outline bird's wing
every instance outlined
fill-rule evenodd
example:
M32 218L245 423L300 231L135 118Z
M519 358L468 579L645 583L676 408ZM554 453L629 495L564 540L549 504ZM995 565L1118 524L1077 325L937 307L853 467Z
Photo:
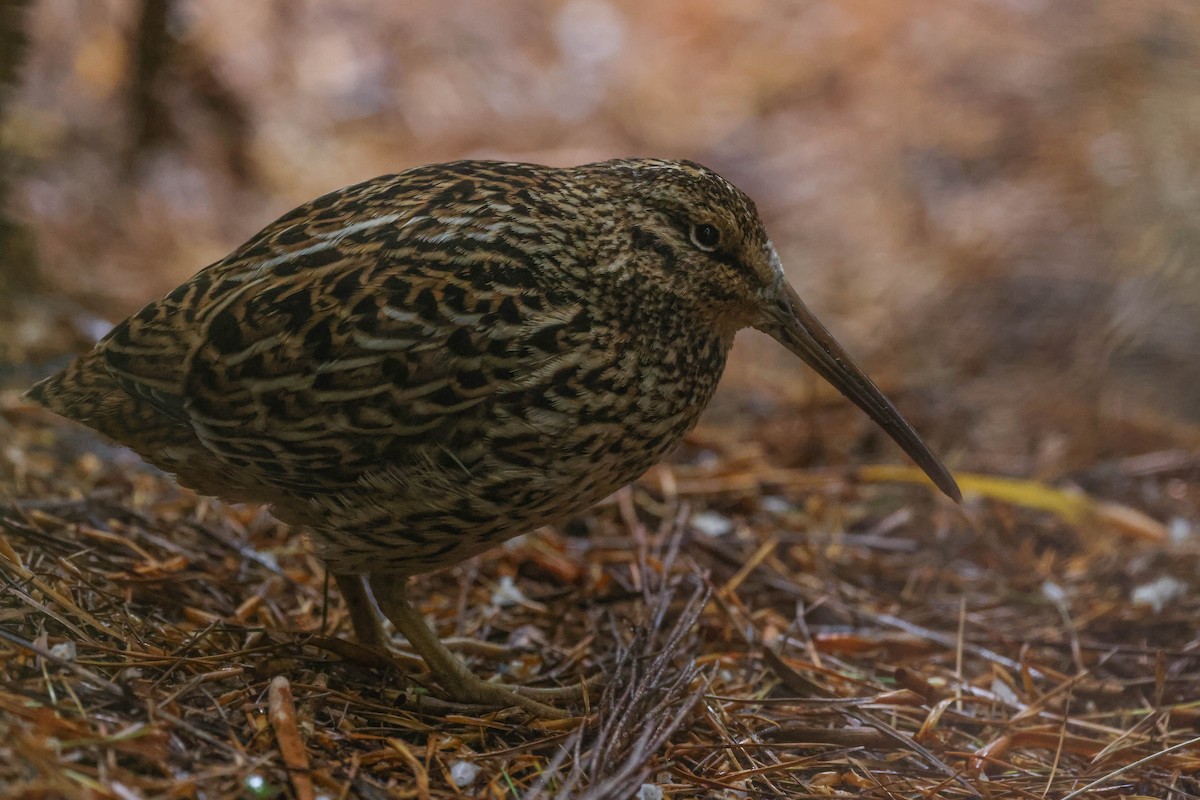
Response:
M377 179L352 204L343 197L323 217L319 200L277 221L240 249L120 325L103 346L109 370L125 388L155 404L162 412L187 423L214 457L247 476L286 491L336 491L360 480L367 471L429 445L453 450L455 440L476 437L488 403L500 392L522 391L586 337L589 322L579 302L546 284L535 242L513 242L479 206L470 215L422 214L422 207L444 209L446 200L368 202L388 195Z

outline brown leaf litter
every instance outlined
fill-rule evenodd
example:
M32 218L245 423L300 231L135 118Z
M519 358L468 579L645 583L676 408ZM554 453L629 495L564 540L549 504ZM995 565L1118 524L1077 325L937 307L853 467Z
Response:
M481 673L545 686L600 676L580 717L559 723L528 723L518 713L453 706L426 693L419 662L386 659L349 641L344 608L303 540L254 507L228 506L179 490L170 480L75 428L19 406L9 393L0 415L0 794L6 797L656 797L1060 797L1200 797L1200 536L1172 511L1200 485L1200 464L1185 458L1117 462L1080 481L1091 491L970 475L963 508L945 502L892 466L846 471L781 469L755 448L702 428L677 458L586 516L506 545L488 557L417 581L423 609Z

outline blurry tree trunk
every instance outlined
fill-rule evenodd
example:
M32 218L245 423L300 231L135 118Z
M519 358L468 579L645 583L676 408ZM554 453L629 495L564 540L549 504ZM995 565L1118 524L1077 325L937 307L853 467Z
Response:
M124 164L127 177L132 171L141 153L159 143L174 136L169 115L161 100L161 86L164 69L171 57L176 44L167 27L171 11L169 0L142 0L137 29L132 44L133 58L129 100L129 117L130 133Z
M0 143L0 314L11 304L18 290L31 290L36 282L37 272L33 267L34 252L32 242L22 229L7 217L7 196L14 159L7 149ZM0 123L4 120L7 109L7 101L19 74L19 68L26 50L24 26L28 0L5 0L0 6Z
M214 69L206 52L180 36L174 24L175 0L142 0L136 30L131 44L132 60L128 100L129 135L123 165L126 179L134 176L140 160L148 152L165 145L189 147L188 137L174 118L179 110L168 103L166 97L182 94L191 103L207 112L217 131L227 167L239 183L252 182L255 173L250 152L250 117L243 102Z

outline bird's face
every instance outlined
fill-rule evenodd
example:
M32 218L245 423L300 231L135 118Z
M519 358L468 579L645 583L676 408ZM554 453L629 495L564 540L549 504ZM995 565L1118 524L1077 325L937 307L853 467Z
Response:
M662 273L654 277L673 287L679 302L691 305L720 332L729 336L743 327L755 327L779 341L857 405L907 452L941 490L954 499L961 497L954 479L906 420L807 307L787 281L779 259L753 203L746 195L712 171L690 162L639 161L634 168L640 190L641 211L634 220L633 241L636 250L650 251L657 257L646 260Z
M727 181L702 166L690 162L643 160L622 163L632 164L636 211L629 220L632 248L640 257L640 269L676 298L679 305L689 307L728 338L742 328L757 325L763 309L769 306L785 282L782 268L752 200Z

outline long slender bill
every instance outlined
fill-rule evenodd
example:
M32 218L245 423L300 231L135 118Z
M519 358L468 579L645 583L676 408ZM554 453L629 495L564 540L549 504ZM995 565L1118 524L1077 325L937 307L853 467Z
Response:
M760 328L774 337L858 406L888 434L913 460L942 492L956 501L961 501L961 492L950 472L925 444L915 430L805 305L793 288L784 284L781 298L770 311L770 317Z

